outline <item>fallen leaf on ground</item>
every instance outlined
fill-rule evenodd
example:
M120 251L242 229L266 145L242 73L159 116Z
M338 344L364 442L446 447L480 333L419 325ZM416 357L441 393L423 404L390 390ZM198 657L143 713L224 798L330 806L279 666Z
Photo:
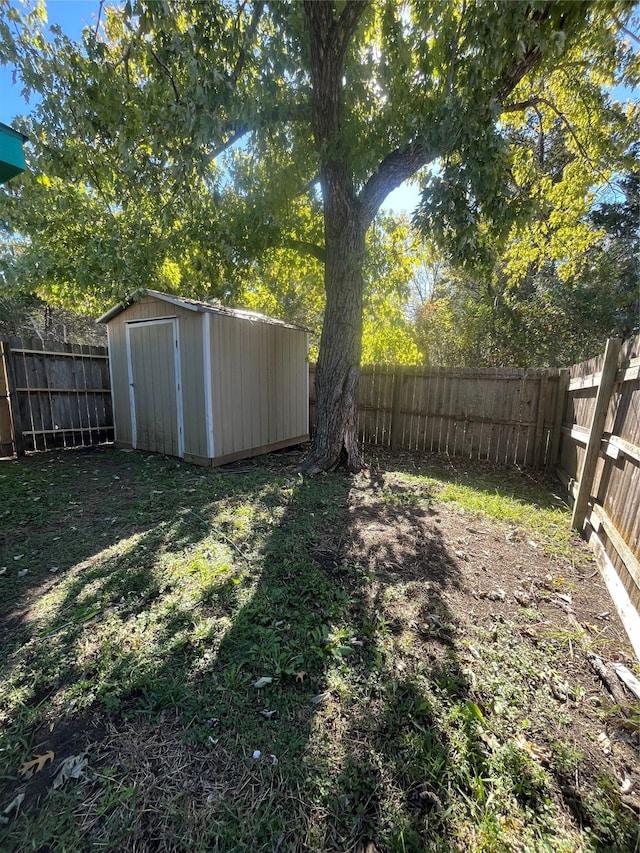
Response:
M269 677L261 677L254 682L253 686L258 689L259 689L273 682L273 678Z
M277 710L272 710L264 709L259 712L261 715L267 719L271 719L273 716L277 714Z
M313 705L319 705L325 702L329 699L330 695L330 691L323 692L325 693L318 694L311 699L310 702Z
M633 789L633 783L629 778L625 777L621 782L620 787L620 793L624 795L630 793Z
M17 814L22 803L25 797L25 793L18 793L15 797L5 808L3 811L2 816L0 816L0 823L5 824L9 822L8 816L13 810Z
M528 740L523 737L519 737L516 741L517 746L524 751L532 758L544 764L549 762L552 756L549 750L534 743Z
M70 779L79 779L84 775L84 771L88 763L86 750L75 756L70 756L65 759L58 769L52 784L53 789L59 788Z
M500 588L501 589L494 590L484 593L480 593L481 597L484 597L492 601L504 601L506 597L506 593L505 590Z
M36 756L33 760L25 762L19 770L17 775L31 778L30 777L35 774L42 771L47 763L48 762L53 760L55 753L51 750L46 753Z
M471 644L467 641L463 641L463 645L469 652L474 658L478 659L482 658L479 652L475 646Z
M485 730L479 727L478 732L480 739L490 750L494 751L498 751L500 747L500 743L494 734Z
M553 678L550 682L550 688L553 695L558 701L565 702L570 698L574 700L576 699L576 694L567 681L561 681Z

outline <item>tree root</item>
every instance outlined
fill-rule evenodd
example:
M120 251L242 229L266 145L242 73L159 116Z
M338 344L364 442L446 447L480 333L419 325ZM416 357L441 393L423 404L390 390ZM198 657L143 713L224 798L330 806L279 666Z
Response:
M360 472L363 468L363 461L360 454L357 451L349 453L344 445L343 445L336 459L332 454L319 454L312 449L310 453L296 469L296 473L300 473L307 476L315 476L322 473L327 473L339 470L344 470L349 473L356 474Z

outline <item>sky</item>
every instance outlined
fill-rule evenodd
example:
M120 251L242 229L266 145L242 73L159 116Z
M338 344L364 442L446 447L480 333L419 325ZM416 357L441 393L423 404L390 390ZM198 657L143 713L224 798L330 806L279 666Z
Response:
M47 0L46 5L49 25L58 24L71 39L80 39L83 28L88 25L95 26L100 7L100 0ZM29 105L22 96L20 83L13 84L13 70L8 66L0 66L0 122L11 125L15 117L26 114L30 109ZM19 2L15 4L16 8L20 6Z

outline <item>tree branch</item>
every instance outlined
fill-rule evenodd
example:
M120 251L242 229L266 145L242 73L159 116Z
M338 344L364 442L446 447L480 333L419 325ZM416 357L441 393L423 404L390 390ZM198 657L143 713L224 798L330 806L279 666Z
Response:
M217 145L210 151L205 160L207 166L215 160L222 154L250 132L250 128L248 124L245 124L233 131L227 139Z
M303 186L301 194L311 193L314 189L316 187L320 184L321 179L319 174L317 174Z
M389 193L415 174L421 168L433 161L437 155L436 150L428 150L423 144L415 143L403 149L396 149L384 158L376 171L369 179L359 194L359 198L366 224L370 224L382 204Z
M586 150L584 145L578 137L573 126L569 120L553 102L541 95L533 96L526 100L505 106L501 112L512 112L529 108L533 108L538 112L536 108L540 105L547 106L561 121L565 126L585 161L593 165L595 163Z
M334 40L335 50L341 60L363 14L369 4L369 0L350 0L350 2L346 2L343 10L337 21L335 21L331 29L330 38Z
M507 113L523 111L529 108L535 108L539 103L539 96L533 96L521 101L501 105L501 113Z
M165 73L169 80L173 89L176 103L180 103L181 99L174 79L169 69L159 58L155 51L151 47L150 49L151 54L156 62Z
M535 46L527 51L522 59L505 72L498 81L493 94L493 101L501 106L506 99L526 75L540 60L542 55L539 47Z
M237 127L230 123L224 130L228 135L226 139L220 142L212 148L206 159L207 164L210 163L253 130L272 125L298 121L307 122L311 119L308 104L302 103L285 104L279 105L267 113L261 112L254 126L246 123ZM198 111L205 112L204 107Z
M462 0L462 3L460 13L460 18L458 25L454 42L451 49L451 55L448 74L447 77L447 85L446 96L448 97L452 95L455 81L455 71L458 51L463 22L466 12L466 0Z
M293 249L314 257L321 263L324 265L326 261L326 252L325 248L309 241L305 241L287 238L282 243L283 247Z
M618 15L614 13L613 18L620 30L622 32L626 35L632 39L637 43L640 44L640 39L636 33L635 33L623 24Z
M259 2L254 5L252 17L243 42L239 52L238 58L231 75L230 80L234 88L235 88L247 58L247 46L255 35L263 10L263 3Z
M104 0L100 0L98 12L97 16L97 20L94 32L94 39L95 37L97 40L100 25L102 12L103 10Z

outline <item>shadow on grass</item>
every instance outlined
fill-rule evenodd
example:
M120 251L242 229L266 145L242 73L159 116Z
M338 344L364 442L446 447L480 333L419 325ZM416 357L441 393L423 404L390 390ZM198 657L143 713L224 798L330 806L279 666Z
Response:
M415 723L411 732L433 727L429 707L410 674L392 673L393 632L385 620L382 600L384 581L375 564L409 562L418 574L436 565L440 585L455 568L442 546L423 551L410 540L410 526L373 554L360 539L363 521L349 510L350 479L332 476L311 482L274 475L259 469L248 478L207 474L168 461L115 457L113 451L28 462L18 476L25 493L14 498L37 498L40 527L29 512L22 512L23 546L31 561L27 586L14 585L4 604L15 616L3 639L2 681L10 686L4 701L3 753L13 771L3 784L3 803L18 788L27 794L24 817L10 827L17 848L23 831L32 843L84 843L71 816L54 818L54 804L64 793L48 790L59 760L27 783L15 777L23 760L50 749L61 759L103 736L107 725L170 719L182 740L210 753L212 766L232 767L228 792L214 808L204 802L208 826L193 838L187 811L172 810L170 823L145 823L144 808L129 818L133 840L139 832L151 849L269 849L344 849L385 833L391 840L397 816L406 814L404 834L412 833L411 801L420 791L407 792L394 767L401 767L406 713ZM58 465L67 463L86 479L72 496L61 494ZM46 543L54 530L68 545L55 553L58 572L50 578ZM260 519L248 518L245 531L237 536L237 520L259 493ZM415 505L407 515L399 504L393 508L395 518L415 525ZM446 742L431 732L428 743L439 743L439 761L445 761ZM390 784L400 798L393 807L387 801ZM69 526L68 503L81 504ZM37 813L39 830L26 829ZM273 679L262 688L254 686L261 677ZM450 652L447 666L455 671L455 656ZM6 557L16 544L4 542ZM443 809L442 792L433 791Z
M500 836L499 813L490 806L488 751L480 733L482 715L456 644L457 623L446 593L460 583L459 569L432 518L431 495L397 485L387 494L381 480L363 481L337 475L307 480L256 466L247 476L201 471L164 460L118 457L115 474L109 464L84 493L86 529L66 572L27 609L6 642L0 677L13 688L6 700L1 747L10 767L50 748L57 754L53 766L25 783L9 775L0 791L0 809L20 790L25 793L24 812L0 833L2 848L227 851L447 851L460 849L462 824L488 848ZM87 782L49 789L60 759L89 748L91 772ZM105 483L116 476L133 490L103 501ZM119 535L103 526L117 505L120 518ZM542 797L532 794L526 804L532 815L544 807Z

